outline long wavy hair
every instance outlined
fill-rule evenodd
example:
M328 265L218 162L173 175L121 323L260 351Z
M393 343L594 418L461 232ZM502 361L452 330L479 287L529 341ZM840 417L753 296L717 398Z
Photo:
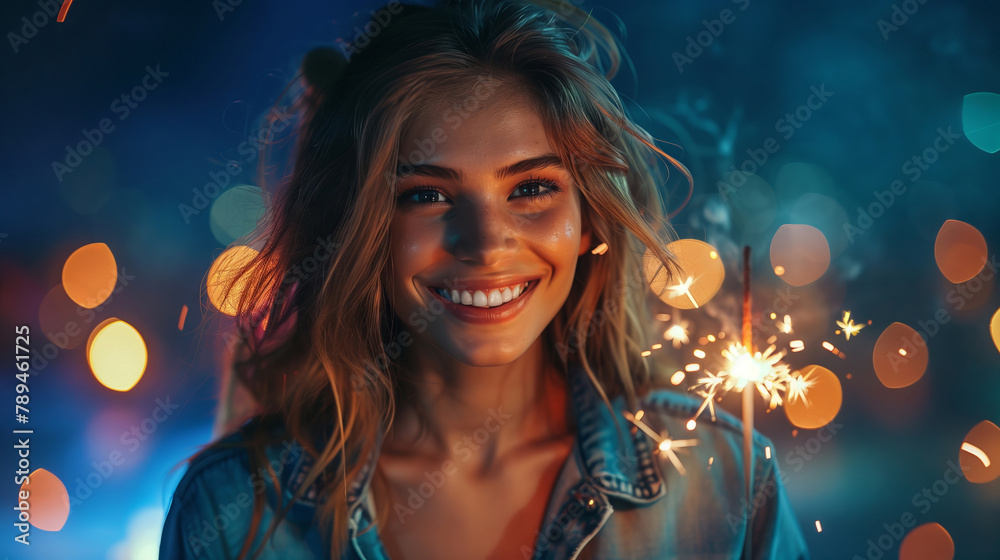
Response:
M347 541L347 487L391 426L396 405L409 390L387 348L402 328L389 299L389 229L395 207L394 184L401 138L412 119L444 96L469 93L484 83L526 88L555 149L582 194L582 221L605 251L580 257L567 301L543 333L547 356L564 367L579 363L606 402L621 394L632 407L649 388L650 373L642 354L651 318L643 255L647 252L672 276L677 268L665 247L674 237L665 214L664 178L658 167L662 157L692 181L686 168L658 147L651 135L632 122L610 81L617 73L625 55L614 35L589 14L566 0L442 2L433 7L393 2L375 12L363 38L337 49L319 47L305 56L298 76L297 125L290 172L274 186L272 203L254 234L237 242L256 249L226 277L226 297L236 302L236 341L226 395L243 393L260 428L245 436L253 473L260 465L281 493L276 473L269 467L263 449L274 441L275 426L282 438L294 438L315 461L292 501L319 479L323 489L317 517L333 559L339 557ZM250 557L266 499L255 494L251 529L238 558ZM391 510L387 494L376 486L373 490L381 522ZM292 502L279 510L262 539L267 543ZM224 403L222 415L240 416Z

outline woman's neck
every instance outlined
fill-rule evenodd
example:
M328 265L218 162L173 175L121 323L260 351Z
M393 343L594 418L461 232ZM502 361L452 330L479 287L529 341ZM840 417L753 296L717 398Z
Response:
M472 454L486 466L511 452L561 439L571 432L566 374L546 358L541 337L520 358L508 364L489 367L477 367L459 363L444 354L414 351L401 357L401 366L407 373L412 389L399 405L393 427L383 445L383 453L420 456L429 460L447 460L458 454ZM419 429L418 410L423 413L425 432L421 435Z

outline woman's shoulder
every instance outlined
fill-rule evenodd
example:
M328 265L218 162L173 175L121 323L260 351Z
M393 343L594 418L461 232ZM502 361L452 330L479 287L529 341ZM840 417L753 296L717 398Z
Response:
M713 493L724 502L738 501L745 496L744 479L743 423L730 413L716 406L714 421L707 410L696 418L703 402L689 395L665 388L655 388L638 400L643 413L642 421L656 433L677 443L671 445L670 451L656 452L668 459L671 452L677 461L664 460L664 478L668 486L696 488ZM775 484L779 479L777 453L770 439L755 430L752 434L753 493L763 492L765 484ZM680 462L682 469L671 466Z
M262 428L259 418L254 418L229 435L207 446L192 459L174 492L164 526L160 548L160 559L219 558L235 557L242 548L253 522L254 500L262 500L264 505L254 544L259 544L277 510L278 496L269 472L274 472L285 500L290 496L296 472L300 471L304 458L301 446L289 438L267 444L264 450L267 462L252 470L249 456L250 433ZM300 552L296 555L283 554L281 558L312 558L302 537L312 519L313 509L297 502L276 530L272 544L280 551L283 547ZM281 426L264 428L278 439L281 434Z
M673 445L661 456L673 452L676 463L668 457L663 457L663 481L667 490L675 498L664 502L664 506L684 512L683 521L677 522L693 532L704 531L719 535L742 535L747 523L752 533L755 548L764 552L758 557L799 559L808 557L800 528L788 501L784 486L788 474L782 470L779 461L780 455L770 439L754 430L752 434L752 466L753 480L751 493L746 492L744 466L746 461L743 448L743 424L732 414L716 407L714 421L707 410L702 412L693 425L688 423L698 414L704 401L665 387L652 390L638 401L644 413L642 419L652 430L677 442L684 441L684 445Z

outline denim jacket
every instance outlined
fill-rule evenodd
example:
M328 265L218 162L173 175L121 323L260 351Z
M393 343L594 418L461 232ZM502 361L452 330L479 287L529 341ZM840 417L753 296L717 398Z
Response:
M754 436L752 499L745 499L741 424L731 415L719 410L716 422L702 420L692 432L684 427L701 403L669 390L652 390L642 401L643 421L656 432L680 439L697 439L697 445L674 450L686 473L682 475L646 434L623 419L624 399L618 396L612 403L619 427L580 367L570 368L571 397L578 436L555 484L533 547L521 546L522 558L537 560L590 559L808 560L804 539L788 502L775 459L765 459L764 448L772 444L757 432ZM219 448L212 446L193 460L175 491L164 526L160 547L160 560L235 559L249 531L254 493L266 492L267 504L254 546L255 551L275 514L276 495L267 472L250 473L245 450L238 448ZM292 507L259 557L266 560L297 560L329 558L317 526L312 523L319 491L319 481ZM389 560L373 524L375 514L369 486L377 459L376 451L348 487L348 544L343 560ZM312 460L294 440L267 448L268 459L280 480L285 505L301 484ZM746 539L751 539L749 556L746 551ZM240 439L238 432L224 441Z

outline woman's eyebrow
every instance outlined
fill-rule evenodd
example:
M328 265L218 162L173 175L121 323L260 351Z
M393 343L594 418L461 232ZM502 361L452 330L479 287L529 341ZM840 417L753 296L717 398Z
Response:
M564 169L561 159L555 154L548 153L520 161L499 169L495 173L495 178L500 179L538 169L554 167ZM413 176L420 176L433 177L457 182L463 178L461 172L450 168L429 164L409 165L404 163L397 166L397 179Z

